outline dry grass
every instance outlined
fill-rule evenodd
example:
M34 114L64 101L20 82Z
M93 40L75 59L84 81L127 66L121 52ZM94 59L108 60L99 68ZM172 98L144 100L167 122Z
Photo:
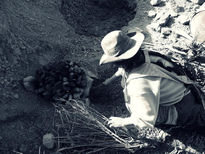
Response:
M150 128L139 130L133 126L129 126L122 128L109 128L107 124L108 119L103 115L94 109L85 105L83 102L76 100L68 100L70 101L60 100L66 103L64 104L60 103L54 105L56 110L54 123L56 135L55 139L57 146L57 152L61 152L65 153L69 152L80 153L94 153L105 152L130 153L134 153L142 149L148 149L152 148L157 149L162 147L160 146L169 147L172 152L180 150L185 146L178 140L174 139L167 133L160 129L156 128Z
M55 104L56 112L56 118L55 122L56 134L57 152L67 151L72 152L77 151L81 153L85 152L88 153L93 153L105 150L110 150L127 151L132 153L137 150L150 146L155 146L156 143L150 141L151 138L161 140L163 135L159 136L160 132L157 133L157 136L152 133L151 129L147 135L142 131L141 132L134 127L130 127L129 129L125 128L109 128L107 124L108 118L101 114L93 108L86 106L83 102L75 100L71 100L67 101L63 100L66 104Z

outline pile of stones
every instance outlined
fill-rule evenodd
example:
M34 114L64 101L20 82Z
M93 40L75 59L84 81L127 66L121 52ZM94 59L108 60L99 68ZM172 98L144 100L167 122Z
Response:
M188 51L192 45L191 43L192 43L190 31L190 21L193 17L204 5L202 5L203 1L189 0L191 1L185 0L178 1L172 0L150 0L150 3L153 7L153 9L148 12L147 11L148 17L152 18L152 20L151 24L147 26L147 29L151 35L152 39L152 42L158 46L165 46L169 45L178 50L183 52L177 52L176 54L178 53L186 55ZM164 54L168 54L166 52L166 50Z
M196 14L200 11L205 10L205 5L204 0L183 0L179 1L173 0L150 0L150 4L153 6L152 10L147 12L148 17L152 19L151 25L147 25L147 29L151 36L152 42L156 50L156 51L169 56L176 60L176 62L186 68L190 73L194 80L204 86L205 82L204 78L205 76L204 65L201 59L197 61L196 56L200 54L200 50L195 46L193 34L190 29L190 22ZM200 56L204 57L205 55L202 53Z
M77 63L69 61L62 61L64 62L53 63L55 64L50 64L46 66L44 66L38 70L36 72L34 77L28 77L24 79L24 87L28 87L28 85L32 83L31 82L32 80L33 91L44 98L48 100L55 101L61 98L66 99L64 100L75 99L81 99L87 86L87 77L85 72L83 68L80 67Z

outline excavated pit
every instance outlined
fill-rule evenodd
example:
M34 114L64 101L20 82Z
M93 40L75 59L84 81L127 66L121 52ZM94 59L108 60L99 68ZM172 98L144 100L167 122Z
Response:
M109 32L113 30L120 29L122 27L127 25L129 21L130 21L134 18L136 11L135 13L136 4L130 2L126 0L115 0L111 1L105 0L101 1L93 0L63 0L61 6L61 10L60 10L68 24L72 26L77 34L89 36L102 36Z

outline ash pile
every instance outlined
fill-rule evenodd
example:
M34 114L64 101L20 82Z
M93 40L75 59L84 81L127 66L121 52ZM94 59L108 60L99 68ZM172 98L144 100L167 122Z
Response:
M52 101L56 101L60 99L68 100L73 99L80 99L82 100L87 98L89 94L90 89L92 85L93 80L88 74L85 69L81 67L78 63L70 61L60 61L62 62L53 63L42 67L36 71L34 76L29 76L23 79L23 84L26 89L30 91L34 92L40 96L41 96L47 100Z

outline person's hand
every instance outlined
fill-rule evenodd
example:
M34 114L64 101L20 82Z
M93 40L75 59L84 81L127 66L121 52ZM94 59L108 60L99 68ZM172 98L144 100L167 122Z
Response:
M107 79L103 82L102 83L103 85L107 85L111 82L109 81L111 80Z
M121 127L125 126L125 119L120 117L110 117L108 123L109 127Z

